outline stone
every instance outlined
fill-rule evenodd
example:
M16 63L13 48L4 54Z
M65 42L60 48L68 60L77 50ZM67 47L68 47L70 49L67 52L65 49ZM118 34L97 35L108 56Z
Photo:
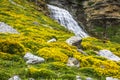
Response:
M68 59L67 66L74 67L80 67L80 63L79 62L76 58L71 58L71 57Z
M76 80L81 80L81 77L80 76L76 76Z
M13 76L14 77L7 79L10 80L21 80L21 78L17 75Z
M54 38L51 39L47 41L48 43L52 42L56 42L57 40Z
M106 50L101 50L98 52L98 56L99 55L108 59L111 60L119 62L120 60L120 58L111 52L112 51Z
M20 34L17 32L18 31L14 29L10 26L3 22L0 22L0 32L3 33L7 33L16 34Z
M67 43L70 45L76 45L74 44L79 45L80 45L80 44L82 40L82 38L78 36L74 36L70 37L70 38L66 40L66 44Z
M29 52L25 54L24 59L26 60L26 64L35 64L44 62L46 60L44 58L36 56L31 53L30 54Z
M106 80L119 80L119 79L111 77L106 77Z
M92 78L88 77L87 76L86 80L92 80Z

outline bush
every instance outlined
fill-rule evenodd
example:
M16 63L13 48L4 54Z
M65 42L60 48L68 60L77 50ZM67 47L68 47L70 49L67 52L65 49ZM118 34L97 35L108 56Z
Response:
M67 67L64 63L58 62L53 62L49 64L51 69L55 70L59 70L60 68L60 70L65 69L67 69Z
M37 69L33 67L31 67L28 69L28 73L29 75L27 76L32 77L36 79L38 78L49 79L55 78L53 79L57 78L57 74L53 71L48 69L43 68Z
M7 72L1 69L0 72L0 80L8 80L10 77L11 76L7 73L5 73Z
M49 61L54 61L67 62L68 58L68 56L60 51L62 49L58 48L48 48L47 47L40 49L37 53L38 55L44 58Z
M23 45L18 42L9 40L1 40L0 43L0 52L8 53L13 54L17 54L22 55L25 51L25 49Z
M63 79L71 80L75 80L76 79L76 75L72 74L64 74L60 77Z

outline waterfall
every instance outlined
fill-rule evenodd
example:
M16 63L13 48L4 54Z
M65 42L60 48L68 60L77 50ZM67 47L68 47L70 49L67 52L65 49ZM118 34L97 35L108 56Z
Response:
M77 36L82 37L80 38L88 37L88 34L83 31L83 30L73 18L71 14L66 10L52 5L48 5L48 8L51 12L51 17L56 20L62 25L66 28L71 31Z

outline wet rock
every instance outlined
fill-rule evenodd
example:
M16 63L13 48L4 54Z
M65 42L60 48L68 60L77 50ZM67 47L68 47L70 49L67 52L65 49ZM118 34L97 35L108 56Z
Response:
M21 78L17 75L13 76L14 77L7 79L10 80L21 80Z
M70 45L72 45L80 47L80 43L82 42L82 38L78 36L74 36L70 37L70 38L66 40L66 44L67 43Z
M106 80L119 80L119 79L111 77L106 77Z
M74 67L80 67L80 65L79 61L75 58L69 58L68 61L67 66Z
M5 22L0 22L0 32L3 33L7 33L18 34L18 32L10 26L4 23Z
M99 55L106 58L110 60L117 61L117 62L120 61L120 58L112 53L111 51L107 50L100 50L98 54Z
M26 59L26 64L34 64L41 63L45 61L44 58L36 56L30 53L26 53L24 57L25 61Z
M51 39L47 41L48 43L52 42L56 42L57 40L54 38Z

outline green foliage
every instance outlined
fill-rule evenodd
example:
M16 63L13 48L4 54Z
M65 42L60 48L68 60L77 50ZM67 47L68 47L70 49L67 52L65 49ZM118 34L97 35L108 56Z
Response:
M46 79L56 78L57 76L57 74L55 72L44 68L38 69L31 67L28 69L28 74L30 75L27 75L36 79L36 78L40 78L43 79L41 78Z
M3 70L1 68L0 73L0 80L8 80L10 78L10 74L9 74Z
M64 74L60 77L63 79L74 80L76 79L76 75L72 74Z

